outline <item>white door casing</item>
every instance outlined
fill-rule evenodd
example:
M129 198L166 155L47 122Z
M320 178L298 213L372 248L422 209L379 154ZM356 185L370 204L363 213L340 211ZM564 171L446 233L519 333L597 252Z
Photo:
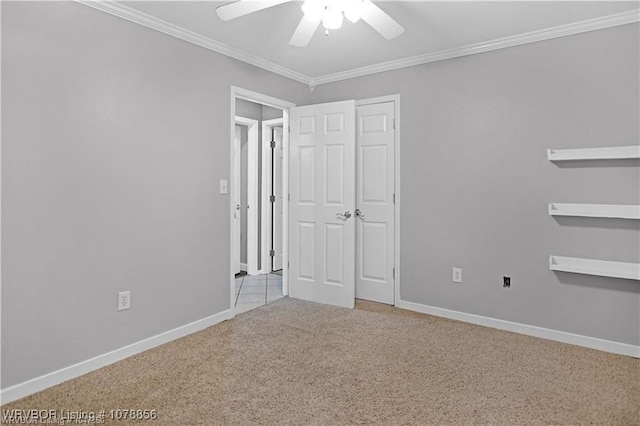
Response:
M356 298L394 305L395 291L394 283L395 209L394 201L395 183L395 134L394 129L395 107L394 102L386 102L358 106L356 111L357 133L357 168L356 190L357 196L356 239Z
M353 308L355 303L355 219L353 215L356 203L355 196L355 101L345 101L332 103L292 108L290 112L291 116L290 155L290 191L289 224L290 240L289 253L290 269L289 280L291 297L323 303Z
M283 253L284 247L283 243L284 211L284 194L282 189L283 175L283 131L282 127L273 127L273 139L275 142L275 148L273 152L273 182L272 186L275 199L273 206L273 216L272 220L273 226L273 240L272 245L275 252L273 259L272 270L276 271L283 269Z

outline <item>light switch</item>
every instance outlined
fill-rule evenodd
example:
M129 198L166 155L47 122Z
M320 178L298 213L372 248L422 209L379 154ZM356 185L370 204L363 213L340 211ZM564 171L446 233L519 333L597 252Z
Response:
M225 179L221 179L220 182L220 186L219 193L222 194L227 194L228 192L228 181Z
M462 269L460 268L453 268L452 271L452 281L455 282L461 283L462 281Z

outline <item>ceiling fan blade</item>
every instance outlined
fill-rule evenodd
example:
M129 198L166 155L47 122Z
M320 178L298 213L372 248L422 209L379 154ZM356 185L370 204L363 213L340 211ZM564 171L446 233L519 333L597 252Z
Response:
M404 28L400 25L392 18L388 14L382 10L370 0L363 0L362 11L361 18L388 40L392 39L400 35L404 32Z
M292 1L293 0L239 0L239 1L221 6L216 9L217 14L222 21L226 21L265 9L280 4Z
M306 16L303 16L292 37L289 42L290 45L300 47L304 47L308 45L312 37L316 31L321 21L321 18L313 19Z

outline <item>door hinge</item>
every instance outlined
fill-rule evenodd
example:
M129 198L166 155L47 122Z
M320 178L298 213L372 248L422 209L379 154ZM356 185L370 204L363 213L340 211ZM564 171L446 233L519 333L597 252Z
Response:
M394 281L395 279L395 266L392 270L392 274Z
M276 199L275 195L271 195L270 197L270 201L271 203L275 203Z
M396 195L397 194L393 193L393 204L397 203L396 202Z
M287 264L287 269L290 269L290 261L288 261Z
M273 139L270 143L270 147L273 148L277 147L276 146L276 143Z
M290 198L290 193L288 193L288 200L290 203L291 196Z
M271 249L273 250L270 250L269 255L271 257L275 257L275 250Z
M393 128L395 131L396 127L396 120L397 119L393 118Z

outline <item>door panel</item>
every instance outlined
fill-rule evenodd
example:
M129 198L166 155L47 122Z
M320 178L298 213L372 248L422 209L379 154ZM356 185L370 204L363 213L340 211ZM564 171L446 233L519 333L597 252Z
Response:
M303 146L298 148L298 156L300 164L298 176L298 201L301 203L311 205L315 205L316 195L316 172L315 168L316 162L316 147L312 146Z
M307 222L299 222L298 225L299 244L298 249L298 259L299 263L298 274L298 278L302 280L309 280L314 281L316 276L316 224Z
M324 173L325 179L325 205L331 205L340 206L344 205L344 190L343 186L344 176L344 147L340 145L330 145L325 147L325 156L326 160L325 164L326 168Z
M316 115L306 115L304 116L300 116L297 121L298 123L298 127L299 135L303 136L307 135L311 135L311 136L315 135L315 131Z
M357 108L357 207L362 215L356 218L357 225L356 264L356 297L393 305L395 293L393 273L394 261L394 206L393 202L395 165L395 139L393 126L395 105L393 101L379 104L364 105Z
M373 280L384 283L388 280L386 262L381 262L380 259L386 259L387 255L387 236L388 232L386 223L380 223L367 221L362 223L360 227L360 245L362 249L362 278L369 280Z
M291 200L290 205L290 297L352 308L355 302L355 220L352 216L356 202L355 171L355 103L350 101L291 108L290 183Z
M344 133L344 124L345 114L341 112L336 113L329 113L324 116L325 120L325 134L336 133Z
M325 224L325 238L326 242L325 247L326 252L325 253L325 274L326 282L332 284L344 285L344 248L342 243L344 240L344 225L340 224Z
M387 197L389 193L389 185L387 173L388 162L387 145L360 145L361 168L362 167L360 179L362 191L360 200L365 203L377 203L383 205L387 204Z

